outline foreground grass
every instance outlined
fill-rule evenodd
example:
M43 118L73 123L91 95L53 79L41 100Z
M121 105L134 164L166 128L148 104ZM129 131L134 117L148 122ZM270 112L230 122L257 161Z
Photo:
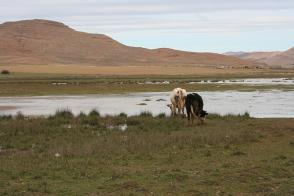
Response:
M128 117L124 114L117 116L100 117L98 113L94 111L88 115L82 114L74 118L71 113L66 111L62 111L48 118L27 118L21 115L14 118L8 117L0 117L0 142L1 146L0 157L0 195L41 195L45 194L52 195L83 195L87 194L96 195L227 195L294 195L294 119L254 119L247 116L224 116L210 115L204 126L186 127L186 119L173 119L161 115L154 117L147 113L136 116ZM126 130L120 129L120 125L128 125Z
M226 77L209 77L211 78L192 76L135 76L113 77L83 76L49 75L14 74L6 76L0 76L0 96L12 96L35 95L60 95L93 94L119 93L142 92L156 92L169 91L172 89L180 86L189 90L190 91L210 91L233 90L251 91L258 90L268 90L272 89L287 90L294 90L292 85L274 85L252 86L236 84L189 84L190 81L209 80L218 80L229 79ZM161 82L166 80L170 82L169 84L145 84L145 82ZM245 77L243 76L235 76L235 78ZM258 76L262 78L262 75Z

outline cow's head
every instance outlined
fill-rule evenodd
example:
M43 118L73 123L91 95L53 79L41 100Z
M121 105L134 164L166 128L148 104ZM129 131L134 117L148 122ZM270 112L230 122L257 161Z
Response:
M172 104L167 104L167 108L168 106L172 111Z
M204 123L205 120L207 115L209 114L204 110L203 109L200 113L200 115L199 115L202 123Z

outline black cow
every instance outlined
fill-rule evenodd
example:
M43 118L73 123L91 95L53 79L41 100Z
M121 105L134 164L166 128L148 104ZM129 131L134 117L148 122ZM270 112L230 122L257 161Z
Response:
M203 109L203 101L201 96L196 93L190 93L192 94L188 94L186 98L185 105L187 113L188 121L188 125L190 125L190 119L192 119L192 125L193 123L194 117L197 117L200 121L200 122L202 125L205 119L206 115L208 115L208 113L204 110Z

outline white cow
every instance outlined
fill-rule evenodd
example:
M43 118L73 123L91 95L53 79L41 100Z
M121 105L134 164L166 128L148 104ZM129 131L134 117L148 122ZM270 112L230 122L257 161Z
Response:
M171 104L166 105L170 108L172 112L172 116L174 116L175 117L177 113L176 111L178 110L178 114L180 114L184 115L185 102L186 96L187 98L187 93L185 89L180 88L176 88L171 92L170 96Z

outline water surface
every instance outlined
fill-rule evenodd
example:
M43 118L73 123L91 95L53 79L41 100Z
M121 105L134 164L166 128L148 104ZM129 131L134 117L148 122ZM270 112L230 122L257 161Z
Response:
M98 110L102 115L114 115L123 112L129 115L133 115L138 114L143 111L149 111L156 115L160 113L170 114L170 110L166 105L170 103L169 98L169 92L158 92L154 93L135 93L119 95L118 94L108 95L94 95L72 96L43 96L21 97L4 97L0 98L0 115L6 115L10 114L15 115L19 111L26 115L47 115L54 114L59 109L69 109L76 115L81 112L87 113L94 109ZM244 114L245 112L249 112L250 116L261 118L274 117L294 117L294 91L282 91L275 90L271 91L263 91L245 92L231 91L209 92L197 92L203 97L204 103L204 109L211 113L217 113L222 115L229 114Z

